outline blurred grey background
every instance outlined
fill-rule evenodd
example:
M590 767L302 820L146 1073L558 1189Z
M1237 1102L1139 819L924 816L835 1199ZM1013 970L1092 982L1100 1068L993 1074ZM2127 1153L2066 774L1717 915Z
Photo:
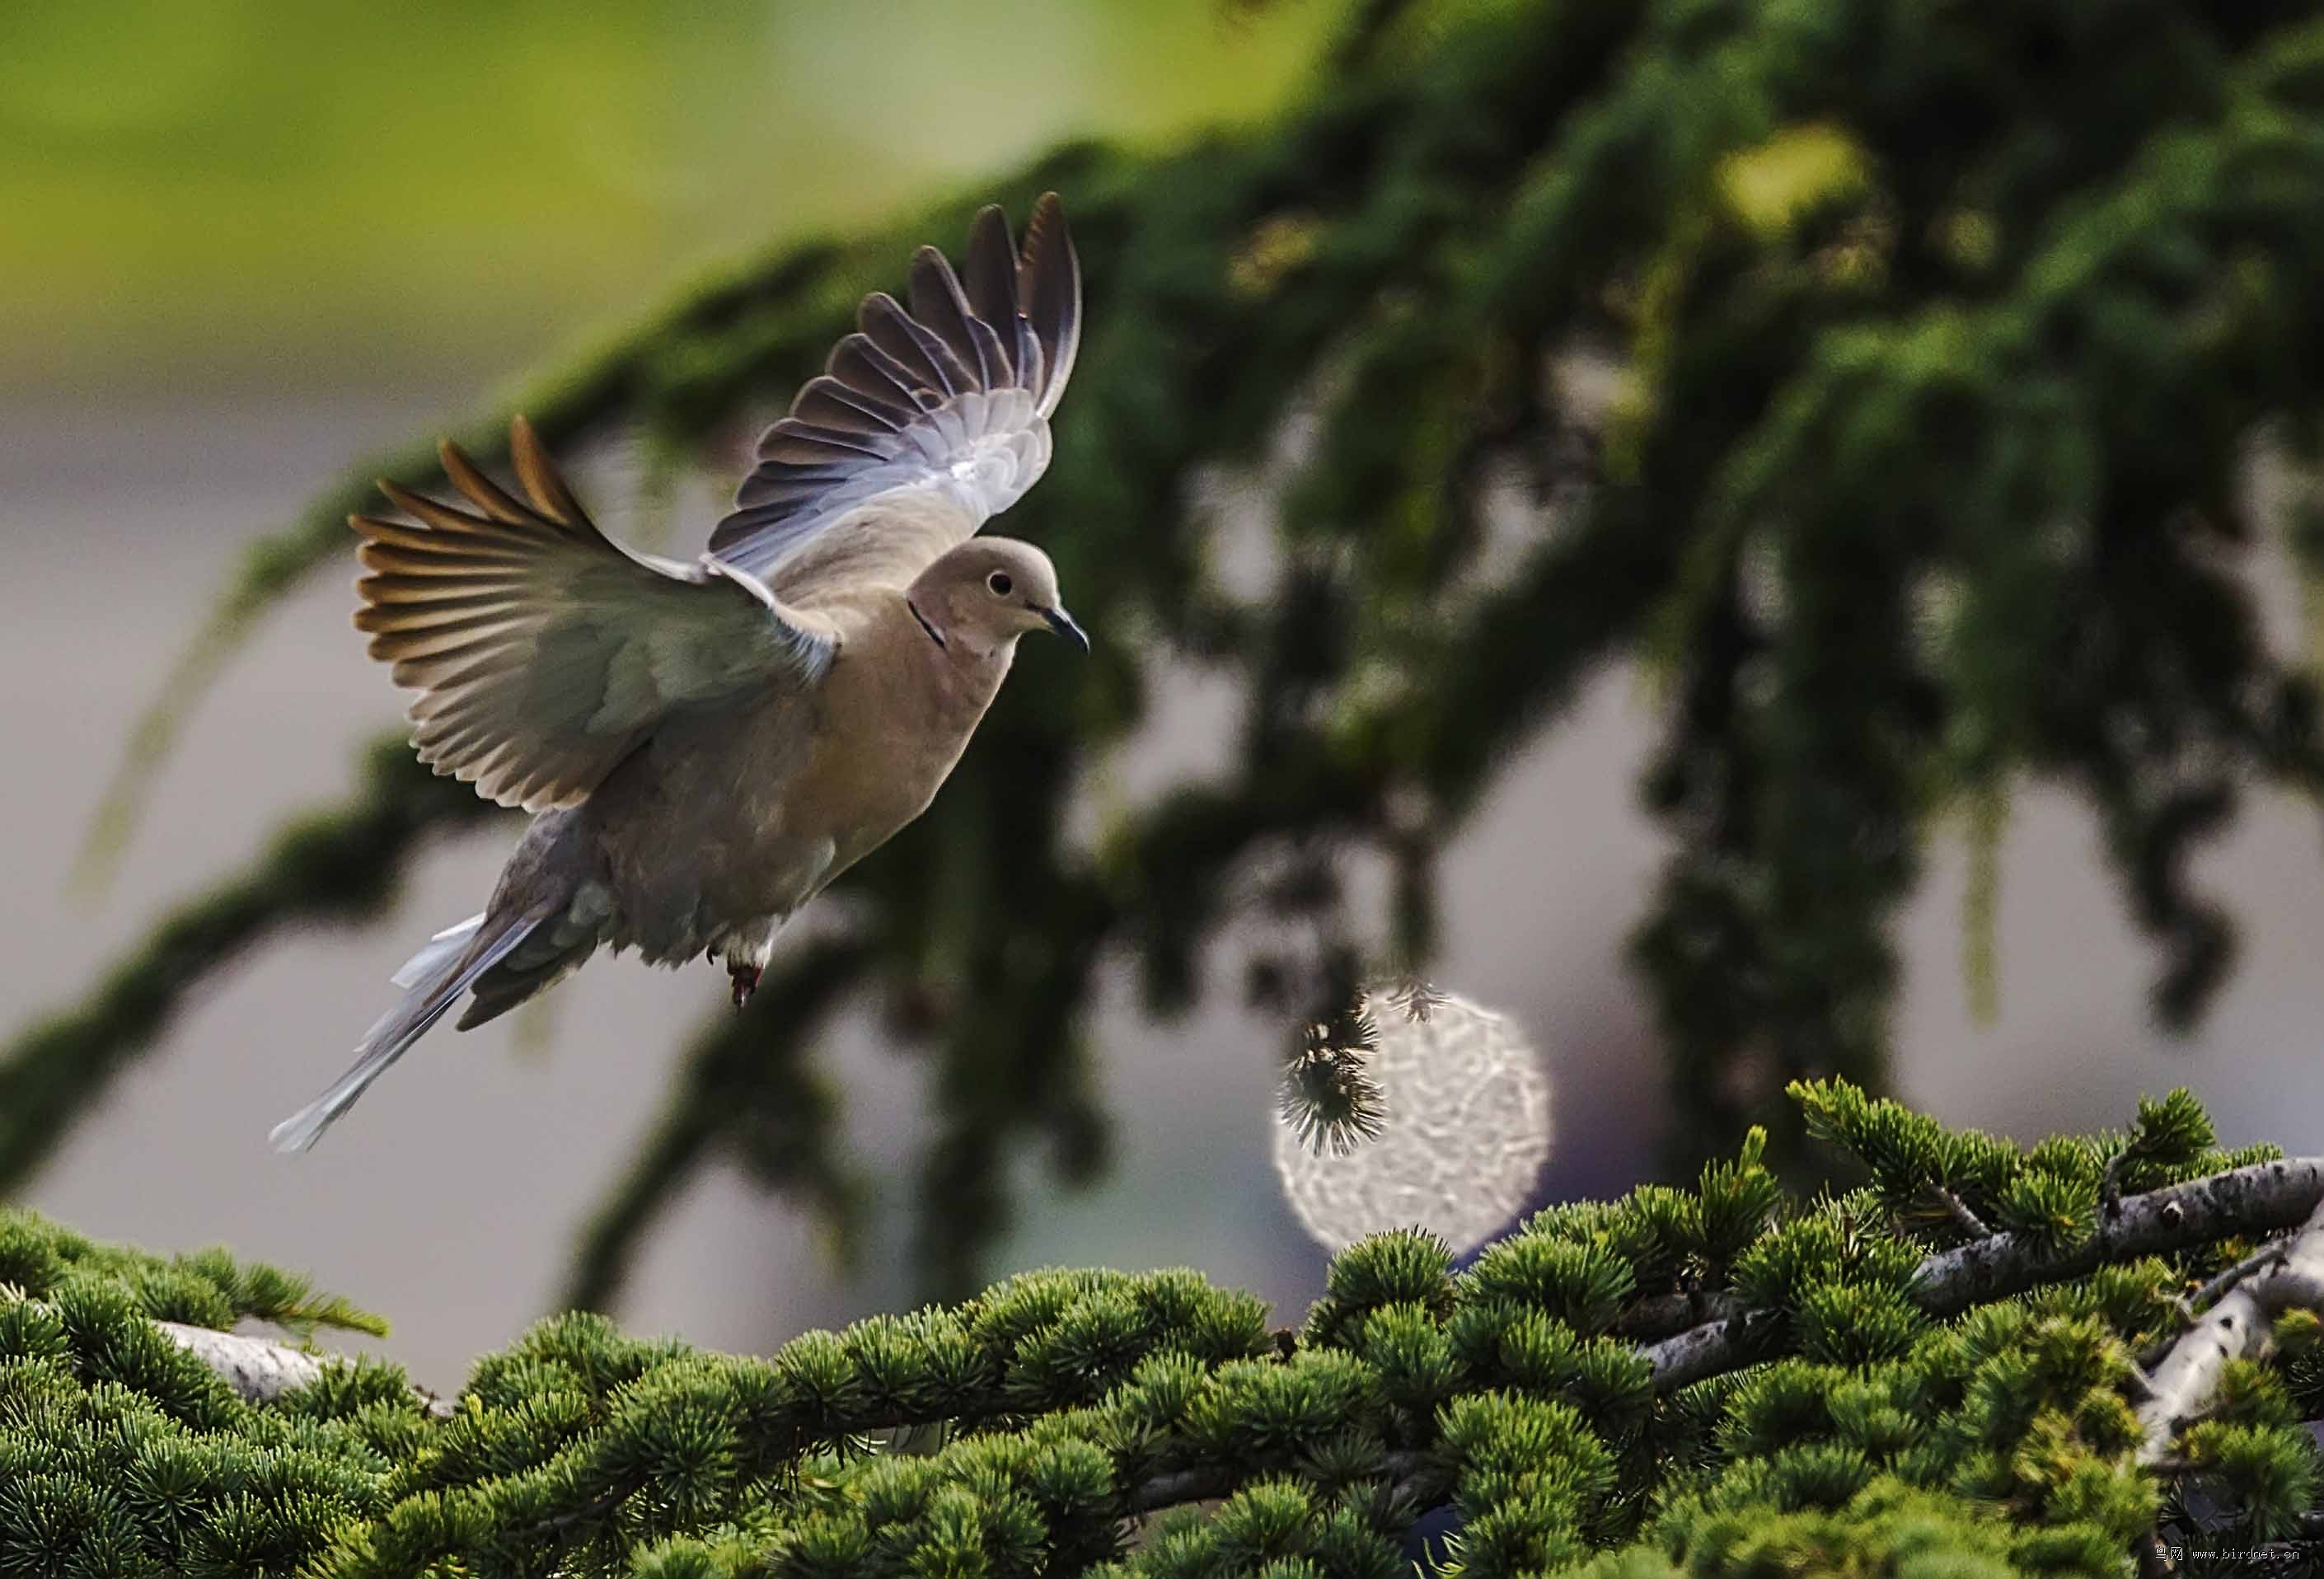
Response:
M1165 140L1267 106L1299 79L1334 7L1284 5L1256 17L1203 0L1095 6L1025 0L964 14L936 4L711 6L676 40L651 8L428 7L354 20L248 0L238 5L8 9L0 26L0 293L11 328L0 354L0 735L9 745L0 846L0 1013L13 1028L77 994L155 911L242 861L284 816L349 788L358 747L394 719L399 699L349 625L347 577L327 577L273 616L198 709L101 902L67 896L73 850L136 711L201 620L239 543L279 522L357 457L478 411L507 379L722 252L873 216L1076 133ZM517 824L435 847L382 929L314 933L254 960L188 1015L35 1181L27 1203L89 1233L168 1251L214 1242L301 1270L396 1322L386 1349L439 1388L547 1308L577 1226L651 1118L684 1030L724 995L723 973L600 963L529 1015L429 1043L311 1156L272 1156L264 1131L336 1071L412 946L478 906ZM1963 846L1948 837L1908 918L1897 1093L1943 1118L2024 1138L2122 1122L2140 1094L2186 1083L2210 1104L2225 1140L2324 1150L2324 875L2313 807L2258 799L2204 867L2246 922L2241 965L2196 1038L2171 1042L2143 1017L2150 963L2125 920L2082 808L2038 790L2018 799L2001 858L1998 1020L1975 1024L1962 967ZM1443 867L1442 983L1519 1020L1545 1051L1557 1129L1545 1197L1619 1191L1655 1159L1657 1051L1621 957L1663 854L1632 796L1654 731L1638 679L1611 674L1530 747ZM1146 1025L1121 991L1102 1018L1105 1097L1119 1121L1117 1167L1096 1188L1063 1193L1028 1166L1022 1218L992 1266L1188 1264L1300 1312L1324 1265L1281 1202L1268 1157L1277 1027L1251 1020L1225 992L1183 1023ZM724 1176L684 1199L631 1286L625 1324L742 1350L906 1301L908 1168L924 1122L921 1070L853 1024L829 1039L858 1156L888 1181L859 1275L844 1276L803 1217ZM1108 774L1134 791L1215 761L1220 702L1190 679ZM609 526L632 526L620 457L591 474ZM707 483L682 499L676 531L699 534L719 501Z

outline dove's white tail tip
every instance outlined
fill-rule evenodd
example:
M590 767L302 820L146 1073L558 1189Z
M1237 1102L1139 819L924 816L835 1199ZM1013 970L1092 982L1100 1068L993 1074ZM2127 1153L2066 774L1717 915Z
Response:
M438 933L394 974L392 982L408 989L401 1000L374 1025L356 1047L355 1062L320 1097L270 1131L269 1144L280 1153L306 1151L403 1052L427 1032L484 973L506 957L549 913L545 909L525 915L504 918L487 928L483 914Z
M447 961L466 948L485 919L481 912L434 935L430 940L389 978L394 985L409 988L418 985L423 977L438 970Z

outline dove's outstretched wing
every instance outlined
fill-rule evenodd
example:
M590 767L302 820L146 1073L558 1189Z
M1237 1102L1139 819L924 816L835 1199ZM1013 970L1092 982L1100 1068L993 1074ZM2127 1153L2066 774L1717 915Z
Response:
M578 802L669 713L779 688L811 688L831 661L834 642L818 621L785 607L756 576L708 558L695 566L632 554L603 535L586 514L521 416L512 424L512 456L529 503L503 492L454 446L442 447L444 469L474 510L456 509L383 481L383 491L421 525L363 516L350 518L364 542L357 627L373 633L370 653L392 663L396 683L422 691L410 709L420 758L498 803L536 810Z
M1050 192L1038 201L1020 253L999 207L982 209L973 225L963 278L935 247L921 247L910 267L908 309L884 291L867 296L858 313L858 332L847 336L760 444L758 463L738 489L735 509L715 530L708 547L716 559L760 577L788 603L812 608L825 591L865 586L900 586L1021 496L1041 475L1051 457L1048 422L1076 358L1081 323L1080 272L1057 195Z

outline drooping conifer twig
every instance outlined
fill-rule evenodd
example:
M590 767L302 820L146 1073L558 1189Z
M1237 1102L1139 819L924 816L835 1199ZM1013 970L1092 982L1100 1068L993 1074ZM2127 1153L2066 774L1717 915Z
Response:
M1379 1134L1386 1114L1381 1091L1370 1068L1379 1046L1378 1028L1367 998L1360 993L1339 1011L1304 1028L1278 1085L1277 1112L1311 1151L1344 1155Z
M1444 993L1433 983L1416 974L1408 974L1399 980L1388 995L1388 1002L1409 1020L1425 1023L1435 1011L1444 1006L1446 1000Z

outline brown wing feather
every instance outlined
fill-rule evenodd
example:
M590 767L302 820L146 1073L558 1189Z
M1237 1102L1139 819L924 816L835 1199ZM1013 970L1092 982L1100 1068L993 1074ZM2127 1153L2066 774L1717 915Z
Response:
M454 446L442 448L446 473L473 509L463 509L383 481L382 489L413 522L357 514L350 522L364 537L356 626L371 634L371 654L391 664L397 683L422 692L409 709L420 757L496 801L536 810L578 802L673 709L710 705L765 687L811 687L830 660L829 634L798 619L752 577L633 557L606 538L588 517L527 422L512 422L512 455L528 504L500 488Z

